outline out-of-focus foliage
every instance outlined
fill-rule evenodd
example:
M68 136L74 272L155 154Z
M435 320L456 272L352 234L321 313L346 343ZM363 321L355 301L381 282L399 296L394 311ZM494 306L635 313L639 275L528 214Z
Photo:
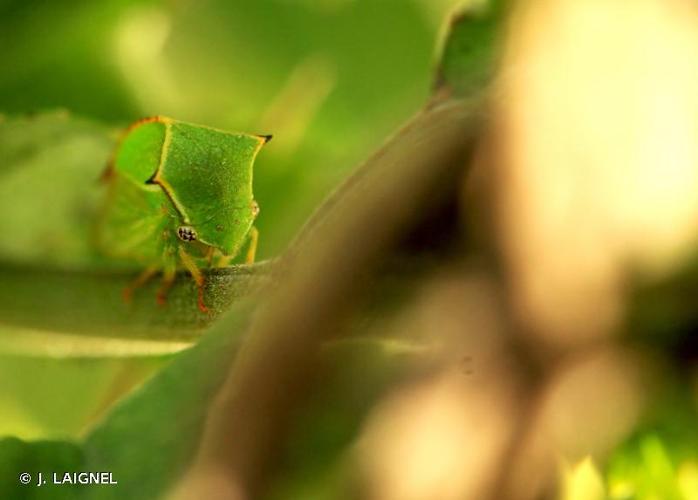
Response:
M591 457L587 457L573 465L563 464L563 476L561 480L561 487L560 500L603 500L605 497L605 490L602 476Z
M55 112L30 117L6 118L0 122L0 211L7 214L7 231L14 236L0 241L0 258L20 264L31 264L60 269L93 267L99 256L90 240L91 230L98 205L105 194L104 185L98 181L115 143L116 132L95 122L69 116L67 112Z
M36 471L56 471L62 478L62 471L78 471L83 463L83 457L82 450L76 445L69 443L57 441L42 441L27 443L15 438L0 439L0 470L3 474L0 478L0 490L5 496L11 494L13 498L25 500L74 500L79 492L79 485L53 485L52 473L46 473L39 487L40 479ZM28 484L22 486L17 479L24 473L30 474Z
M262 0L253 2L203 1L102 0L91 2L64 0L51 2L8 0L0 2L0 114L6 115L0 138L0 193L14 238L3 238L2 256L38 264L74 267L85 258L85 232L65 238L65 224L83 224L84 205L74 203L76 192L87 201L101 195L97 179L119 128L145 115L162 114L226 129L275 134L275 138L256 170L255 191L260 204L260 257L276 256L320 199L360 160L381 143L386 135L419 107L429 92L437 34L445 14L457 0L384 2L327 0L311 1ZM84 424L83 406L62 404L79 394L84 405L99 413L105 409L103 399L111 400L152 369L151 361L131 361L128 369L134 377L120 377L109 390L110 379L120 372L115 361L55 361L48 377L46 362L14 358L3 365L0 429L27 438L75 435ZM100 347L73 337L47 342L41 330L32 329L23 336L6 336L22 349L31 344L37 353L100 352ZM22 118L26 126L17 137L7 126L18 115L64 108L42 120ZM58 309L44 313L51 324L63 321ZM24 315L36 325L43 323L40 310ZM72 365L95 381L95 387L86 386ZM39 408L56 408L57 419L48 418L53 412L38 414ZM12 290L6 289L7 309L13 309ZM136 297L150 298L151 289ZM123 318L118 305L113 317ZM70 293L61 296L68 305ZM7 171L12 164L20 170Z
M551 436L547 445L530 444L531 458L545 446L571 460L589 455L612 498L693 498L698 492L691 478L696 456L695 423L698 419L698 404L689 389L696 371L695 255L697 228L698 151L695 140L698 106L693 89L698 81L698 11L693 4L647 0L630 4L610 1L543 0L517 3L511 18L496 87L492 136L496 185L492 191L499 245L504 257L513 309L534 351L549 350L558 371L550 371L550 409L538 430ZM593 350L592 344L622 349L611 363L574 363ZM521 476L521 484L531 484L533 475ZM593 475L583 466L579 477Z
M161 114L225 129L273 133L276 137L257 168L255 191L262 211L258 221L261 231L260 258L276 255L325 193L404 119L411 115L429 93L436 34L444 15L457 0L319 1L262 0L253 2L203 1L103 0L90 2L70 1L48 2L6 1L0 14L0 112L17 113L61 107L79 115L123 125L140 117Z
M448 108L446 100L477 97L488 91L498 62L505 64L488 112L495 114L495 162L481 151L491 186L480 189L501 204L484 218L498 241L474 259L461 240L464 207L450 208L451 221L428 228L458 241L446 251L429 241L428 278L409 266L410 287L397 279L368 299L370 311L346 328L365 337L329 341L320 350L321 386L284 424L286 441L274 444L281 471L268 486L268 498L341 498L363 488L375 498L469 497L462 492L498 491L505 498L541 498L558 466L560 500L696 500L698 494L697 380L695 362L694 275L680 267L678 251L660 279L648 271L650 286L628 280L631 256L642 272L665 254L648 251L643 231L671 225L645 200L668 200L665 192L655 189L658 164L673 134L649 134L661 109L636 82L668 83L657 96L676 96L673 73L645 72L645 54L622 65L613 54L635 53L634 37L655 36L651 61L684 75L684 58L661 57L679 47L670 23L691 16L655 17L665 6L653 0L641 3L618 44L619 24L606 22L626 9L610 2L549 2L551 9L535 15L536 1L519 13L520 32L504 58L498 57L509 1L469 2L448 25L448 35L437 45L438 26L456 0L261 0L253 2L174 0L0 1L0 113L0 179L0 204L12 237L0 242L0 334L12 341L27 333L36 358L4 354L0 360L0 433L24 438L0 440L0 494L17 498L59 498L53 490L23 487L15 480L21 471L111 470L121 486L59 490L67 498L157 498L184 475L206 423L207 410L229 367L250 311L237 306L191 350L169 357L209 323L185 303L193 290L190 283L174 287L170 310L127 309L117 296L129 277L91 252L88 222L101 194L97 179L120 126L145 115L162 114L223 128L276 135L256 166L255 191L260 205L261 257L276 257L322 197L397 126L429 100L431 111ZM95 356L106 341L160 341L173 340L163 349L138 348L150 359L47 359L61 340L75 354ZM209 279L211 289L228 291L216 312L224 312L237 300L232 274ZM596 87L599 60L624 78ZM621 277L644 293L637 302L628 301ZM680 100L670 100L676 115L694 123ZM431 193L460 205L463 192ZM685 195L691 184L673 179L674 192ZM688 247L692 220L687 216L681 242ZM691 41L694 26L686 22L679 31ZM498 254L498 272L481 262ZM686 160L681 171L690 180L693 164ZM640 137L643 147L617 148ZM584 16L567 16L565 9L581 8ZM645 31L658 18L664 31ZM649 145L658 156L634 153ZM617 131L610 142L596 131ZM684 210L684 206L667 202L660 208ZM639 182L618 190L621 179Z
M195 451L208 406L222 379L238 340L230 335L231 327L241 328L241 322L228 321L210 333L196 347L184 353L157 373L149 382L112 409L108 417L92 427L83 442L84 461L81 465L86 470L109 470L120 482L120 486L111 488L88 488L81 492L85 499L156 499L175 481L180 477Z
M576 464L563 466L563 476L561 480L561 500L656 500L698 500L698 444L688 421L682 426L676 426L677 415L673 415L674 432L680 434L667 438L667 431L645 430L634 436L616 450L602 469L590 456Z
M470 97L486 88L495 73L499 45L503 30L502 19L507 7L511 3L507 0L493 0L493 1L470 4L463 8L450 19L450 31L443 48L437 74L436 91L448 96L461 97Z
M627 498L648 499L659 498L669 500L698 500L698 429L695 424L696 420L696 409L666 402L663 407L655 409L662 416L652 425L639 430L614 452L607 465L606 472L609 497L614 500L622 500Z
M214 392L219 385L237 339L229 335L230 323L226 323L225 327L211 333L198 345L163 369L148 383L111 411L108 420L94 422L81 445L65 441L27 443L16 439L0 440L0 490L4 495L12 493L16 499L51 498L119 499L126 498L147 500L157 498L179 477L194 452L206 411ZM52 473L91 471L110 471L121 486L93 488L62 486L52 487ZM34 483L28 486L21 485L17 479L22 472L30 473ZM47 478L47 487L38 489L35 485L39 471ZM79 400L78 394L65 394L69 398Z
M623 448L615 459L610 465L609 474L610 497L614 499L635 498L643 499L660 498L668 500L696 499L696 487L698 483L698 463L690 460L677 461L670 456L670 451L659 437L653 434L639 437L633 445Z

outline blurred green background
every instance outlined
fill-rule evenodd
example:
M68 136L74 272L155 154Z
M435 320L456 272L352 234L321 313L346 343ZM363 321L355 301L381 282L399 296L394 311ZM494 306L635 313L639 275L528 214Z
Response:
M264 259L278 254L317 204L349 172L422 105L429 94L441 23L459 0L250 0L246 1L200 0L72 0L22 1L0 0L0 113L9 116L59 109L117 128L144 116L160 114L231 130L274 134L275 138L256 163L255 191L261 210L258 223L261 233L259 256ZM0 357L0 435L12 434L27 439L76 436L104 410L113 399L159 366L167 358L120 360L62 360L22 358L5 354Z
M118 125L146 116L161 114L225 129L275 134L275 139L259 160L255 188L260 207L261 258L277 254L320 199L356 164L420 106L429 92L435 49L434 42L442 20L456 0L380 0L144 1L105 0L91 1L4 2L0 10L0 111L10 114L58 108Z
M142 117L159 114L225 129L275 135L259 156L255 169L255 194L261 208L259 259L278 256L321 200L424 104L431 92L435 62L448 13L468 0L52 0L38 1L0 0L0 120L62 109L80 119L71 124L78 130L96 128L86 139L58 152L48 147L34 163L47 170L46 158L62 156L54 165L65 186L73 183L60 171L66 164L79 163L80 146L91 154L106 153L107 135ZM91 438L90 429L124 395L171 360L173 356L55 358L14 354L0 347L0 438L9 434L26 440ZM679 489L698 493L698 470L695 459L698 440L695 423L696 374L691 366L692 387L682 387L684 375L666 370L658 377L670 395L654 401L646 419L606 463L583 461L562 481L601 484L605 479L612 498L682 498ZM338 450L350 447L360 415L368 410L360 401L373 400L381 382L408 364L402 355L370 356L369 349L357 349L354 357L340 351L326 393L317 394L294 428L286 474L274 487L271 498L329 498L345 478ZM116 409L116 424L101 433L86 450L120 449L114 467L130 465L129 449L151 452L122 439L132 422L121 418L129 414L165 417L179 433L178 410L190 406L204 384L188 369L203 358L193 350L170 366L186 372L186 381L167 375L156 378L150 393L140 394ZM674 285L656 290L631 307L628 331L661 332L653 349L691 353L692 344L664 345L671 332L690 338L682 324L695 325L690 290ZM486 69L490 24L466 26L459 48L466 56L455 68L467 82L484 83L484 78L471 78L469 71ZM6 193L11 192L27 201L28 213L43 218L43 206L30 203L35 184L0 177L0 207L9 210ZM16 255L39 260L15 232L15 254L4 252L12 243L0 243L0 260ZM66 113L53 113L45 136L60 128ZM0 318L0 334L14 335L11 318ZM220 351L216 343L201 342L213 360ZM97 194L95 179L85 179L84 192ZM50 349L65 338L55 334L45 345ZM0 150L0 168L13 164ZM174 429L156 426L169 440ZM11 283L0 283L4 290L17 294ZM155 429L150 420L142 419L140 426ZM148 432L153 443L162 436ZM53 230L56 219L45 218ZM60 195L58 184L48 186ZM581 498L571 493L564 500Z

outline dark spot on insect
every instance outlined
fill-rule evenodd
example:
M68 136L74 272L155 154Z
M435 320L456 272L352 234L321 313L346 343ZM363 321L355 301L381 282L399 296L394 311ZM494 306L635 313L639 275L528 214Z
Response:
M252 211L253 217L255 217L258 215L260 208L259 210L259 206L255 200L252 200L251 205L250 204Z
M215 226L215 230L219 232L222 232L224 228L222 227L224 226L220 225L221 224Z
M195 241L197 238L197 234L193 227L187 226L180 226L177 230L177 234L180 239L184 241Z
M265 144L272 140L273 136L271 135L260 135L259 137L264 140L264 142Z

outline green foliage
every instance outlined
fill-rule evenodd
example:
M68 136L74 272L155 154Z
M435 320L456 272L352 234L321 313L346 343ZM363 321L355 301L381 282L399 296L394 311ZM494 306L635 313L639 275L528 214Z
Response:
M83 444L86 470L111 470L120 484L110 488L88 488L83 491L84 498L97 500L126 498L147 500L156 498L182 475L183 469L193 457L209 403L219 385L232 358L237 341L230 333L241 328L245 323L237 318L246 316L240 310L238 315L231 317L205 336L195 347L179 356L142 387L112 409L108 417L90 431Z
M65 269L90 266L95 262L96 254L90 240L90 227L94 222L94 207L103 195L98 180L114 144L112 131L94 122L72 117L67 112L54 112L33 116L3 119L0 123L0 210L12 216L6 218L5 228L13 237L0 240L0 256L3 260Z
M0 439L0 490L5 498L11 498L15 500L70 500L75 499L79 491L79 486L65 485L54 485L51 476L52 471L61 474L65 471L80 471L83 463L83 455L79 446L67 442L49 441L43 441L27 443L15 438ZM25 485L20 482L20 475L25 473L29 474L30 483ZM44 475L45 485L37 487L40 471Z
M368 153L400 120L417 109L427 92L434 26L427 25L417 5L400 2L351 2L342 7L317 8L316 3L292 7L286 2L273 0L244 5L212 4L190 11L178 6L168 9L155 2L96 2L97 8L62 2L32 11L18 3L5 8L0 27L15 15L21 20L11 31L19 42L10 51L14 60L25 59L15 75L0 78L0 106L10 111L61 104L95 118L129 120L142 115L164 113L225 128L274 133L280 140L255 184L262 208L263 254L275 255L313 206L345 170ZM157 498L172 485L192 458L210 401L231 362L238 336L247 320L248 310L237 306L268 274L265 264L208 272L206 293L214 314L205 317L196 310L194 285L183 275L175 283L166 308L157 308L154 299L155 283L143 288L128 307L121 299L121 292L137 270L96 253L90 230L104 193L99 178L119 134L120 126L106 126L61 112L3 119L0 123L0 208L14 215L8 224L14 238L0 241L0 346L37 355L54 354L59 339L69 335L72 340L62 355L159 355L177 350L201 335L221 313L230 311L225 320L206 333L195 347L178 355L147 382L103 414L99 406L113 402L103 389L118 365L110 365L90 388L73 375L52 401L72 398L79 387L86 405L72 417L90 421L101 414L100 422L79 440L73 424L65 441L24 443L13 439L0 443L0 470L9 481L0 485L1 494L20 499L50 491L23 488L15 479L22 470L105 470L113 473L120 486L55 488L69 498ZM342 480L341 455L358 431L365 412L386 387L408 367L404 357L372 344L340 347L330 392L320 395L294 423L294 446L285 459L294 464L271 493L280 497L315 491L330 497ZM137 23L156 30L163 19L177 25L161 55L188 98L166 102L167 93L146 100L142 96L163 82L147 72L137 86L81 45L86 38L103 47L111 43L105 33L135 32L134 37L144 36ZM66 35L52 67L53 86L24 28L49 15L58 27L70 15L75 16L65 24ZM68 93L66 75L73 74L73 61L96 70ZM46 370L34 361L19 359L6 370L9 378L26 371ZM211 49L210 45L248 48L237 57ZM56 425L49 422L28 434L49 435ZM130 371L147 373L167 360L158 358L148 367ZM30 408L17 387L13 389L20 408ZM43 74L46 86L27 85L30 80ZM97 367L81 362L86 373L99 373ZM350 387L355 396L349 400L342 396ZM61 385L46 381L46 391ZM32 398L42 398L41 391L31 390ZM288 107L294 119L283 121ZM93 26L86 21L99 11ZM6 477L4 464L13 464Z
M617 451L608 468L608 478L610 497L614 500L632 499L647 500L658 498L669 500L693 500L698 498L698 490L688 490L698 485L698 457L694 456L692 460L686 458L682 460L671 456L675 446L670 446L656 434L648 433L637 438L631 443Z
M15 499L52 498L119 499L124 498L150 500L157 497L175 480L180 476L184 467L192 457L210 400L221 382L236 343L229 331L239 323L234 317L220 328L206 336L198 345L176 358L143 387L112 409L108 418L96 425L81 443L71 444L66 442L44 443L23 443L15 439L0 440L0 492ZM17 479L21 472L50 474L64 471L110 471L119 485L97 487L51 488L51 492L59 491L66 496L52 496L39 488L22 486Z
M180 477L196 451L208 408L229 369L257 298L254 292L270 278L270 263L208 271L205 292L212 315L202 315L196 306L196 288L184 274L178 276L164 309L153 300L158 283L147 284L127 306L120 293L140 269L96 253L91 229L106 192L99 179L124 123L142 116L162 113L227 129L276 134L261 171L255 172L255 192L261 206L262 255L276 256L329 188L427 98L433 38L436 28L423 13L435 11L435 3L411 1L225 2L218 0L204 3L102 0L98 2L5 2L0 8L0 108L16 114L0 119L0 204L8 237L0 241L0 349L5 351L0 368L0 429L31 437L59 437L64 440L25 442L11 437L0 441L0 496L15 499L154 499L164 494ZM290 441L279 450L283 471L270 488L270 498L337 498L348 481L345 456L371 407L390 387L424 361L418 352L392 352L379 341L333 343L321 353L326 383L291 421ZM610 498L695 500L697 437L655 429L639 432L613 454L604 473ZM436 98L472 98L485 92L497 66L498 44L508 1L493 0L455 15L443 44L435 88ZM25 488L16 480L20 472L111 471L119 486ZM10 355L19 352L36 356L153 356L145 361L27 359ZM90 120L60 111L15 117L20 111L66 105ZM57 46L48 51L29 27L46 25ZM596 487L597 472L590 461L580 480ZM679 424L682 430L696 421L693 415ZM130 389L154 371L158 372L135 390ZM86 68L84 79L75 83L76 71Z
M657 498L669 500L698 500L698 428L694 425L698 420L698 407L690 404L690 395L685 394L673 401L666 399L658 402L656 411L657 415L651 425L646 425L615 450L606 467L606 472L609 495L612 500L622 500L626 499L649 500Z
M46 2L14 0L4 0L0 5L0 45L2 52L0 59L0 109L14 114L63 107L91 116L110 120L125 119L139 110L129 89L120 81L111 58L106 56L113 45L114 25L128 9L155 3L147 0L103 0L92 2L69 0ZM42 36L36 36L40 29Z
M436 91L454 97L468 97L479 92L488 85L494 74L498 55L499 41L508 0L488 0L479 4L464 8L450 19L449 30L442 49L440 65L437 74Z
M220 0L201 2L167 2L159 0L38 1L7 0L0 21L0 112L18 113L64 107L77 114L123 126L144 116L165 115L226 130L276 135L265 154L264 170L256 173L255 193L262 211L257 224L262 235L259 258L270 258L278 254L327 192L421 104L428 93L433 63L434 38L444 13L461 0L312 1L262 0L253 2ZM35 35L40 25L42 37Z

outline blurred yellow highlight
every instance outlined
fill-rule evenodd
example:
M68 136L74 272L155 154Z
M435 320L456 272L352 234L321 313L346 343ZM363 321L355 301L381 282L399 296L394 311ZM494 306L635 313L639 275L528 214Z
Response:
M259 130L273 130L275 135L275 153L284 157L292 154L304 139L307 129L336 84L336 77L334 68L329 60L317 54L308 57L299 63L290 74L287 80L278 93L270 102L260 121Z
M601 500L605 499L605 491L603 479L592 458L588 456L573 465L563 462L562 467L563 472L562 483L562 490L559 500Z
M511 426L510 417L505 396L497 391L479 391L460 372L446 371L441 375L398 393L375 408L357 445L360 468L365 476L367 495L362 498L388 500L459 500L463 498L478 498L491 488L497 471L496 466L504 453Z
M618 326L623 302L621 294L627 270L634 269L655 277L677 268L698 239L698 92L698 5L680 0L587 0L543 0L521 3L514 15L515 32L509 36L496 92L496 140L501 152L498 191L500 233L511 274L514 300L520 317L537 336L557 344L588 340L608 334Z
M698 500L698 463L694 462L684 462L679 468L677 475L677 480L679 489L686 500Z
M144 114L155 114L153 109L168 110L164 114L180 116L184 110L179 103L186 102L177 90L174 79L163 55L164 49L172 29L170 16L163 8L138 6L128 11L117 25L114 40L115 60L126 82L143 109Z

